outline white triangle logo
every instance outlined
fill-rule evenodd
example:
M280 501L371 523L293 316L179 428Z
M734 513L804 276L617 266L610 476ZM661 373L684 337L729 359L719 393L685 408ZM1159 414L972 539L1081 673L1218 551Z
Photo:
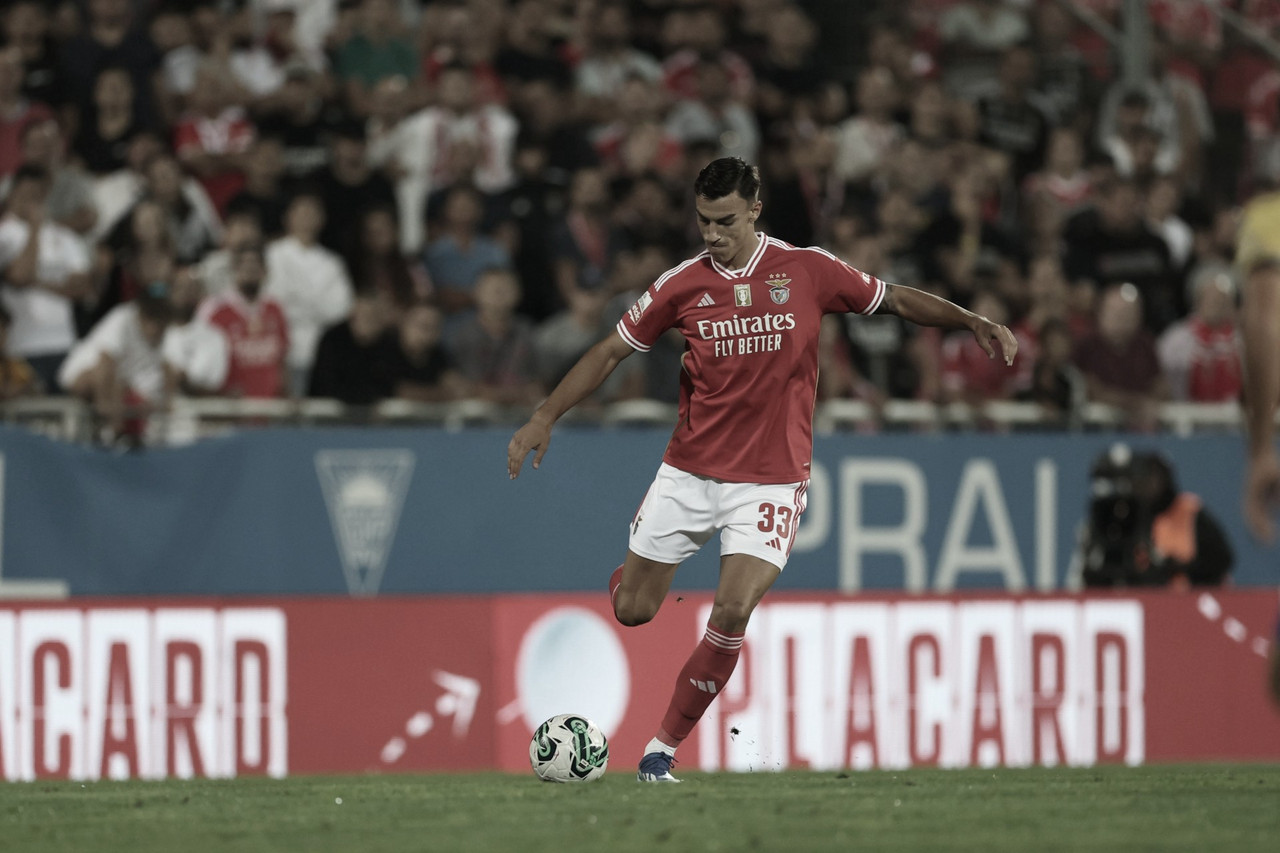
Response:
M387 558L393 543L405 496L415 465L415 454L405 449L387 450L327 450L316 453L315 464L324 495L350 594L354 596L371 596L378 592Z

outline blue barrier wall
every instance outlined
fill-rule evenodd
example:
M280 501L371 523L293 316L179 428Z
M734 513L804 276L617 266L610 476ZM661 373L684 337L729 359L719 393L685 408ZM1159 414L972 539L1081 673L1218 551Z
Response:
M508 430L475 430L281 429L247 433L183 448L123 455L53 442L17 429L0 429L3 481L0 579L65 579L74 594L333 593L373 594L598 589L625 552L628 523L656 469L667 434L660 430L558 430L542 467L511 483L504 472ZM796 589L1061 588L1067 574L1076 528L1086 505L1088 467L1114 436L840 435L817 438L809 507L789 566L778 586ZM1161 449L1174 462L1183 487L1198 492L1223 523L1237 551L1236 583L1269 585L1280 580L1280 554L1253 544L1238 518L1242 442L1230 436L1134 439L1134 447ZM676 584L689 589L714 585L716 547L713 543L685 566Z

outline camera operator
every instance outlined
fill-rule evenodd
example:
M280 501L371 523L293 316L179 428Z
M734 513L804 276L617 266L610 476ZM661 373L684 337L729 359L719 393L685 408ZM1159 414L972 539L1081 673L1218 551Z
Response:
M1125 444L1117 444L1095 461L1091 471L1091 500L1081 542L1081 569L1083 584L1088 588L1151 586L1208 586L1222 584L1232 568L1234 556L1224 532L1195 494L1179 491L1171 465L1156 452L1135 453Z

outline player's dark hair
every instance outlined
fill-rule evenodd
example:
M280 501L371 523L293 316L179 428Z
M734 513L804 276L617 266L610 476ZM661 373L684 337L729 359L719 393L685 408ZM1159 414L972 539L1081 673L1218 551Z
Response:
M757 167L749 164L737 157L724 157L712 161L700 171L694 183L695 195L714 200L736 193L746 200L757 201L761 183L760 175Z

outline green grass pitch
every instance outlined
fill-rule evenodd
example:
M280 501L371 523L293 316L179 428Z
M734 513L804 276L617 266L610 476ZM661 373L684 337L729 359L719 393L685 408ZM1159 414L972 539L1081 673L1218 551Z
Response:
M1125 768L719 774L684 772L682 785L646 785L635 782L630 767L617 768L595 783L568 785L541 783L530 775L478 774L411 776L308 777L219 781L0 783L0 849L7 851L59 851L199 853L203 851L612 851L868 851L872 850L1091 851L1280 851L1280 765L1210 765Z

